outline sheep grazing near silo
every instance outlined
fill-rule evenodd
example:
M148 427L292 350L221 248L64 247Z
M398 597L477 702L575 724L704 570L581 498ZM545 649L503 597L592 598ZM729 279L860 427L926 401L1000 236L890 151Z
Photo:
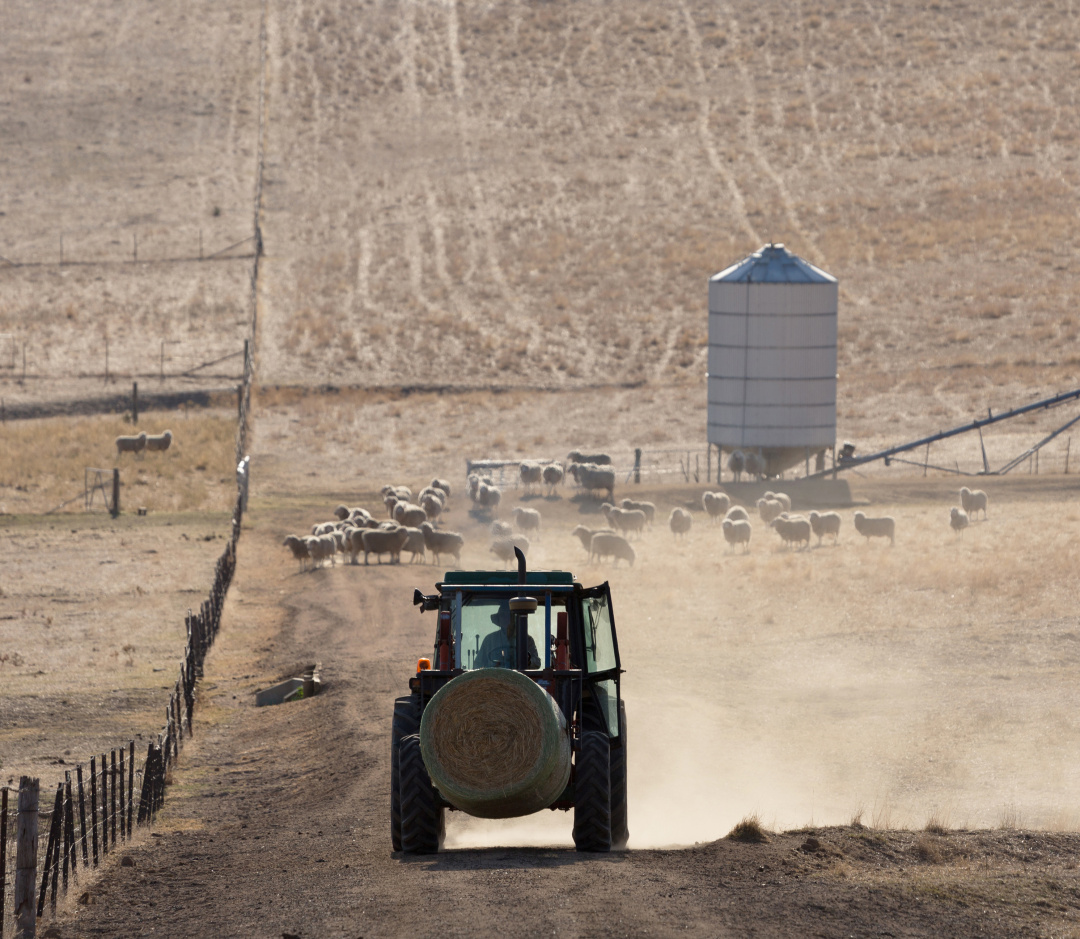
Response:
M730 453L728 460L728 469L732 472L734 481L737 483L741 481L741 476L745 469L745 454L740 450L735 450Z
M854 514L854 523L856 530L866 538L868 542L873 537L889 538L891 545L895 544L895 521L891 516L877 517L868 517L860 511Z
M540 532L542 520L539 511L535 509L520 507L513 508L512 513L515 524L520 531L534 533L538 538Z
M400 563L400 553L410 537L407 528L400 526L392 530L374 529L361 529L361 540L365 558L364 564L369 565L369 555L373 553L377 556L378 563L382 564L381 555L389 554L391 563Z
M746 509L741 506L732 506L727 512L725 516L725 520L736 521L749 521L749 515Z
M760 517L766 524L770 524L779 516L786 511L782 503L776 499L763 497L758 499L756 505Z
M765 461L762 455L755 452L751 451L744 454L744 470L749 477L756 479L760 479L764 477L766 469Z
M771 526L777 531L785 545L804 544L809 546L812 529L809 520L801 516L790 516L784 513L771 520Z
M562 466L558 463L551 463L543 466L542 477L543 482L547 489L548 496L555 496L557 487L563 482L565 473Z
M691 515L688 511L681 507L675 507L671 512L669 516L669 527L677 541L691 529L693 520Z
M636 556L633 548L625 538L617 534L605 532L599 532L593 535L590 545L590 562L594 559L599 563L606 557L612 557L614 566L618 566L618 560L626 560L629 566L633 567Z
M534 485L540 485L543 480L543 467L540 463L529 460L523 460L519 465L519 478L526 492L529 492Z
M490 550L499 560L503 562L504 566L514 561L515 557L515 547L519 548L526 557L530 546L530 540L525 535L518 535L511 538L499 538L493 541Z
M789 513L792 509L790 496L781 492L766 491L761 498L766 499L771 499L778 502L783 506L782 510Z
M813 533L817 536L819 547L825 535L832 535L834 544L838 543L838 536L841 524L841 516L835 512L819 513L813 510L809 515L809 519Z
M704 510L712 522L718 522L724 517L730 507L730 498L725 492L714 492L706 491L702 497L702 505Z
M579 540L587 553L591 552L591 543L593 535L600 533L614 534L614 530L609 528L591 529L585 526L579 525L572 530L571 535Z
M567 457L567 463L589 464L606 466L612 463L611 457L607 454L603 453L593 453L591 454L576 450L572 450Z
M745 551L748 553L752 534L752 527L749 521L744 519L734 520L725 518L722 522L722 528L725 541L731 546L731 550L734 551L735 546L741 544L745 546Z
M141 453L145 450L147 441L147 435L144 431L137 435L123 435L116 437L115 444L117 448L118 454L129 453Z
M171 431L167 430L159 435L148 435L146 439L146 451L162 452L168 450L172 441L172 436Z
M962 536L963 530L967 528L969 524L969 517L966 511L956 507L952 507L950 515L950 525L953 531Z
M982 511L984 521L987 516L988 497L986 492L982 490L970 490L967 486L960 488L960 495L962 507L970 518L974 518L977 512Z
M625 510L639 510L645 513L647 525L651 527L655 519L656 507L654 503L646 501L637 501L627 498L620 500L620 507Z
M293 535L289 535L283 540L283 545L289 548L295 559L299 561L301 573L306 569L310 556L307 545L303 539Z
M456 562L460 566L460 555L464 542L463 536L456 532L440 530L435 530L430 522L424 522L419 526L424 535L425 546L434 558L434 562L438 565L440 555L448 554L453 556Z
M613 469L595 464L571 463L568 470L581 488L587 491L600 490L606 490L608 499L614 502L615 473Z

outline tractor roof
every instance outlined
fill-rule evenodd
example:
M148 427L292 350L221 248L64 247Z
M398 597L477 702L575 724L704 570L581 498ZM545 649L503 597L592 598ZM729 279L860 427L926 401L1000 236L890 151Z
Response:
M438 586L487 585L500 585L513 586L519 584L517 571L448 571ZM528 571L526 577L526 585L536 586L559 585L571 585L575 582L571 572L555 571Z

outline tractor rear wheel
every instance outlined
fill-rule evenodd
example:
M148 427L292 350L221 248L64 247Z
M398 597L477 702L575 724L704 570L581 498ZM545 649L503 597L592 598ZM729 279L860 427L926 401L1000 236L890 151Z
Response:
M400 739L399 760L401 810L401 838L402 850L406 853L428 854L437 852L442 844L445 832L445 809L439 802L424 764L418 734L411 734Z
M392 725L391 764L391 824L392 850L398 851L402 850L401 837L401 815L399 753L400 742L403 737L419 732L421 715L418 699L415 695L396 698Z
M610 742L606 733L595 731L587 731L581 735L581 744L578 752L574 782L574 816L573 837L577 851L608 852L612 845L611 787L610 768Z
M617 850L625 849L628 840L627 775L627 728L624 702L619 703L619 745L611 749L610 756L611 809L611 829L612 847Z

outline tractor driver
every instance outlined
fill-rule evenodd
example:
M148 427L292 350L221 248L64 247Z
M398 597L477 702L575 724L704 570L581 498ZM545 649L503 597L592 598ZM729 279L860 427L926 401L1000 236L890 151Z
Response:
M510 612L508 604L503 602L490 618L496 628L484 638L475 660L475 668L492 667L514 668L516 664L516 629L515 618ZM541 664L536 645L531 635L528 635L528 660L527 667L531 669L539 669Z

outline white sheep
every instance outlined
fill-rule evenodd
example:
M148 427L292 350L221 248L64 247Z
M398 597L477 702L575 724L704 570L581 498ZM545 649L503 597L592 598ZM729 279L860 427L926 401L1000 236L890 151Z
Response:
M433 521L437 521L445 507L445 502L436 492L442 492L433 490L423 493L420 497L419 507L426 513L427 518Z
M590 545L590 562L595 558L598 563L605 557L612 557L614 565L617 566L620 559L626 560L629 566L633 566L635 559L635 553L633 548L626 539L617 534L605 532L599 532L593 535Z
M418 557L420 563L426 563L426 546L423 532L418 528L408 527L404 529L408 532L408 537L401 549L403 551L409 551L411 555L410 563L417 563Z
M332 566L335 562L335 556L337 552L337 541L332 534L323 534L316 536L310 536L303 539L307 547L312 563L312 568L318 567L323 560L330 559Z
M431 488L438 489L444 492L447 500L450 498L451 492L451 487L449 482L435 477L430 484Z
M518 535L511 538L499 538L493 541L490 550L505 565L515 560L515 547L519 548L526 557L530 546L530 540L525 535Z
M612 506L606 514L609 525L627 535L632 532L640 534L644 531L647 520L645 512L640 509L625 509Z
M741 506L732 506L727 512L725 516L725 520L738 521L742 520L749 521L749 515L745 508Z
M651 527L655 518L656 507L654 503L646 501L637 501L627 498L620 500L620 507L626 510L639 510L645 513L647 525Z
M494 515L498 516L498 508L501 501L502 492L498 487L485 483L481 483L477 492L476 503L480 508L489 511Z
M588 491L595 490L606 490L608 499L614 501L615 474L613 469L594 464L571 463L568 470L582 488Z
M418 527L423 521L428 521L428 517L424 508L409 502L403 502L399 501L394 505L393 518L399 525L407 527Z
M969 523L969 517L966 511L956 507L952 507L950 515L950 525L954 532L962 536L964 529L968 527Z
M725 515L730 507L730 498L725 492L714 492L706 491L702 497L702 505L705 512L714 523L722 519Z
M612 461L609 455L603 453L587 454L573 449L568 455L567 460L568 463L603 465L610 465Z
M737 483L741 481L741 476L745 468L745 454L740 450L735 450L730 453L728 460L728 469L732 472L734 481Z
M308 547L304 540L294 535L289 535L283 540L283 545L289 548L295 558L299 561L301 573L307 568L307 562L310 558Z
M982 490L971 490L966 486L961 488L960 493L962 507L969 517L974 517L978 511L982 511L984 520L987 516L988 497L986 492Z
M813 511L808 515L811 527L818 540L818 545L821 545L823 536L832 535L834 544L838 543L838 536L841 524L841 516L837 513L832 511L823 513Z
M543 467L540 463L529 460L523 460L519 465L519 476L526 492L530 491L532 486L541 484L543 480Z
M868 543L871 537L888 537L891 545L895 544L895 521L891 516L877 517L868 517L860 511L854 514L854 524L857 531L866 537Z
M765 475L766 468L765 461L762 455L756 452L751 451L744 454L744 469L748 476L759 479Z
M460 553L465 540L461 534L449 531L438 531L434 529L430 522L424 522L419 526L424 535L425 547L432 553L435 564L439 563L439 556L443 554L451 554L460 567Z
M812 528L809 520L801 516L790 516L784 513L771 520L771 525L778 533L785 544L800 544L804 543L809 546Z
M515 524L520 531L534 533L539 537L542 521L540 513L537 509L526 508L518 506L513 509L512 512Z
M513 528L509 523L497 520L492 522L490 529L492 536L496 538L510 538L513 534Z
M786 493L778 492L766 491L761 498L768 499L772 499L780 503L783 507L782 511L791 512L791 499Z
M159 435L148 435L146 438L146 450L160 452L168 450L171 444L172 438L171 431L167 430Z
M311 532L312 536L320 536L332 534L337 528L337 523L333 522L326 522L322 523L318 523L312 527Z
M543 466L542 477L543 483L547 487L549 496L555 496L557 486L563 482L565 473L562 466L558 463L551 463Z
M369 553L375 553L381 565L381 555L385 553L390 554L390 563L400 563L400 553L410 537L407 528L400 526L392 530L368 529L361 529L360 533L365 557L365 565L369 564Z
M669 516L669 527L676 539L677 540L691 529L693 520L691 515L688 511L681 507L675 507L671 512Z
M614 530L609 528L593 529L578 524L571 532L572 536L577 538L581 542L582 546L588 554L591 550L591 543L593 535L599 533L605 533L614 534Z
M745 551L749 552L752 530L751 523L747 520L733 520L725 518L722 522L722 529L725 540L731 547L732 552L737 544L745 544Z
M118 436L115 440L115 444L119 453L140 453L145 450L147 441L147 435L144 431L137 435L124 435Z
M770 525L785 509L782 503L776 499L763 497L758 499L756 504L761 520Z

